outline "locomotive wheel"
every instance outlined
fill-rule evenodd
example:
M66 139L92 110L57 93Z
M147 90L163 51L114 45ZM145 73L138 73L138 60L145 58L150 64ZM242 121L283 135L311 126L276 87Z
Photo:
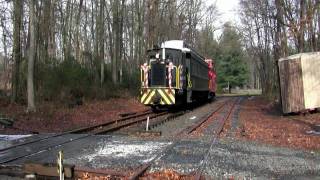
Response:
M155 113L161 112L160 111L160 107L155 105L153 106L151 106L152 111Z
M208 95L208 102L212 102L215 98L215 93L214 92L210 92Z

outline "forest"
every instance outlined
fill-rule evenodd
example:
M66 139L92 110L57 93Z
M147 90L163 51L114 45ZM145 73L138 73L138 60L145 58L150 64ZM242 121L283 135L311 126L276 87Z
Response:
M88 98L103 99L120 96L125 89L137 97L140 84L139 76L140 66L146 59L145 55L146 50L166 40L179 39L184 40L204 56L214 59L218 76L218 88L222 89L229 84L233 87L261 89L264 96L276 99L278 95L278 89L277 61L282 57L301 52L320 51L320 0L240 0L237 11L239 22L226 22L221 25L217 25L217 21L221 18L219 10L215 4L207 5L207 1L201 0L0 0L0 37L1 41L0 50L1 54L0 63L0 98L8 98L11 102L26 104L28 111L36 111L37 103L45 101L68 101L83 97Z

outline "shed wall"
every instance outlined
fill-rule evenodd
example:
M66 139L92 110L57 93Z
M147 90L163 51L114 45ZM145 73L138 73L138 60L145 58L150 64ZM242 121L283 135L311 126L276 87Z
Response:
M304 96L305 102L305 108L308 109L316 108L320 107L320 53L315 53L313 54L307 55L302 55L301 58L301 63L303 79Z
M305 109L304 104L304 92L303 85L302 72L300 58L295 59L285 60L279 61L279 67L280 85L281 89L282 105L283 111L284 113L297 112L302 110Z

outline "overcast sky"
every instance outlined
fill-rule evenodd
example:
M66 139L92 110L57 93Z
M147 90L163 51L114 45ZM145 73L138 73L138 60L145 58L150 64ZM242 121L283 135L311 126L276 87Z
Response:
M207 5L213 4L216 3L217 8L220 14L220 16L217 21L216 23L216 27L218 28L223 26L222 25L228 21L230 21L235 24L239 22L239 18L237 12L237 10L239 6L239 0L206 0ZM221 33L221 30L217 30L215 35L218 37Z
M233 21L233 22L237 21L237 9L239 4L239 0L216 0L216 4L218 9L221 14L221 16L220 20L222 20L224 22L229 21ZM210 2L214 3L214 1L212 0Z

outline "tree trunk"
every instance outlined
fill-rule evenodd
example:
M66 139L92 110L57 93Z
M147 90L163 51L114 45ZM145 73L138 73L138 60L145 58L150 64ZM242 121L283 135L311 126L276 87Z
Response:
M104 71L105 60L104 59L104 31L105 27L104 18L104 10L105 2L104 0L100 0L100 6L99 29L99 50L100 66L100 86L102 87L103 85L105 76Z
M157 37L157 31L159 28L157 27L160 27L158 19L158 11L159 1L157 0L149 0L151 1L147 1L147 14L146 18L147 24L147 42L146 47L149 49L153 47L153 45L155 45ZM170 33L169 31L168 33Z
M55 58L56 54L56 44L55 33L56 35L55 29L56 23L55 16L56 4L56 0L52 0L50 11L50 23L48 42L48 48L47 53L49 58L51 59Z
M20 78L19 79L20 71L21 51L21 36L20 36L22 25L23 2L24 1L18 0L14 0L14 13L13 11L14 16L13 45L13 54L14 64L14 68L12 72L12 94L11 98L12 102L17 102Z
M300 15L299 26L298 43L298 48L299 52L303 52L304 50L304 41L305 25L305 0L301 0L300 3Z
M123 68L124 54L125 52L123 39L124 25L125 6L126 0L122 0L121 3L121 9L120 13L121 19L120 19L119 36L119 50L120 48L119 57L119 81L121 85L123 81Z
M74 16L73 15L75 0L70 0L71 2L71 6L69 12L70 10L69 14L68 27L67 25L68 31L68 42L67 47L68 57L72 57L72 38L73 32L72 34L73 18Z
M112 81L114 84L118 84L118 66L119 56L120 48L119 50L120 45L119 38L119 2L118 0L114 0L113 3L113 24L112 29L113 39L114 45L113 43L114 49L114 56L112 60Z
M63 37L63 46L64 60L66 60L70 58L71 54L71 34L70 30L71 28L72 16L73 4L71 1L73 0L67 0L65 16L64 17L62 13L63 23L63 33L62 31Z
M275 0L276 10L277 10L276 15L276 23L275 42L275 50L274 54L275 62L275 69L276 75L275 73L276 78L275 79L277 80L275 84L277 89L278 89L277 94L278 101L281 102L281 97L280 80L279 73L278 62L279 58L283 55L282 48L280 48L284 46L281 35L285 35L280 31L283 29L283 13L280 0Z
M76 60L81 63L80 52L80 43L79 40L80 42L79 38L80 32L81 27L80 29L80 24L81 12L83 4L83 0L80 0L79 6L78 9L78 13L76 19L76 36L75 34L76 42L76 49L75 47L76 53Z
M136 67L139 67L141 63L141 61L139 56L140 50L139 52L140 44L139 31L141 22L140 18L141 14L140 9L141 9L140 5L140 1L139 0L135 0L134 4L135 10L135 17L134 32L134 58L136 62Z
M318 33L317 37L318 35L317 42L317 51L319 51L320 49L320 6L318 3L318 7L316 11L317 13L316 12L317 16L317 19L318 23L317 21L318 27Z
M5 72L8 67L8 57L7 42L7 36L5 24L4 22L6 18L5 13L3 18L1 18L1 19L2 36L3 36L2 42L3 46L4 56L4 70Z
M130 26L131 31L129 31L130 43L130 61L131 61L129 69L130 75L132 74L134 66L135 68L136 66L135 67L136 62L135 64L134 53L134 28L135 30L134 21L135 23L134 17L135 13L134 15L134 0L131 0L131 7L132 5L131 10L131 28Z
M35 0L29 0L30 21L30 44L28 54L28 65L27 84L27 97L28 105L27 110L28 112L37 110L36 109L35 105L34 86L34 69L35 53L35 49L36 45L35 36L36 35L35 30Z

